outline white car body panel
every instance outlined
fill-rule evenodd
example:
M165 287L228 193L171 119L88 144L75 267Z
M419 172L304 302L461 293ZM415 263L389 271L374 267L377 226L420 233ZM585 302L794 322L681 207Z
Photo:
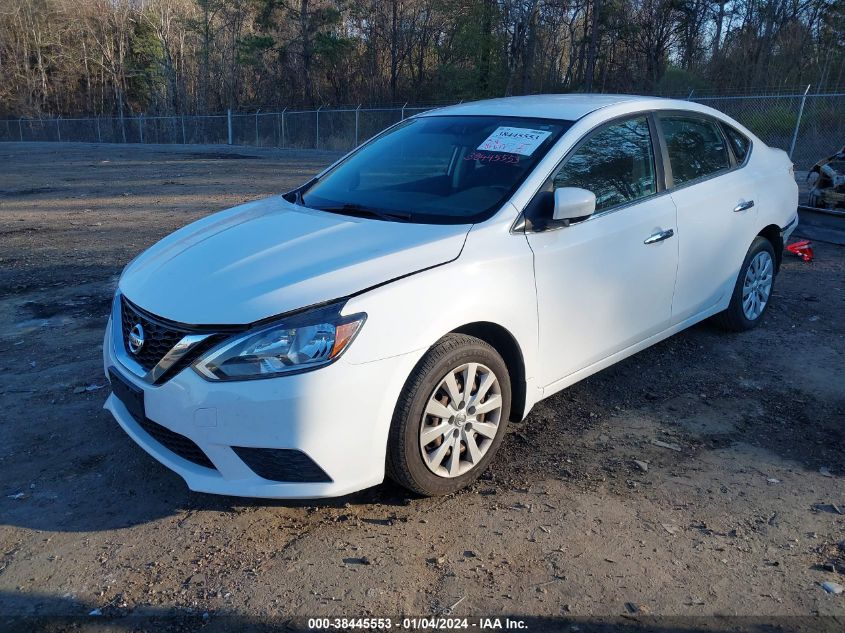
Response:
M114 394L105 404L128 434L150 454L184 478L192 490L233 495L294 498L342 495L382 482L388 433L398 397L411 372L430 347L445 334L483 322L505 333L518 349L524 404L511 417L524 417L539 400L726 308L743 258L755 236L768 227L788 236L796 222L797 190L786 154L769 148L745 128L715 110L695 103L611 95L553 95L474 102L427 112L420 117L450 114L521 116L575 121L492 218L474 225L427 225L354 218L307 209L276 196L212 215L169 235L128 265L118 290L143 310L168 320L195 325L245 325L334 300L344 300L343 315L366 313L366 322L346 352L334 364L306 373L259 380L216 382L205 380L187 366L162 385L148 385L121 364L121 336L111 334L115 313L104 343L104 369L113 369L143 393L146 417L194 441L213 463L216 469L200 467L168 451L141 428ZM686 110L712 116L742 131L753 143L748 162L724 174L672 190L564 228L534 233L520 230L521 212L571 149L590 131L616 117L662 110ZM312 458L333 480L327 483L272 482L255 474L234 453L231 446L298 449ZM653 232L673 229L674 237L656 244L643 243ZM754 208L735 214L737 202L753 198Z
M209 216L180 229L150 248L128 266L119 282L120 291L135 304L162 318L190 325L248 324L284 313L347 296L383 282L455 259L460 252L469 227L460 225L419 225L396 222L379 222L309 209L289 203L278 195Z
M193 491L240 496L275 498L311 498L339 496L378 484L384 479L384 460L358 458L363 455L384 455L386 436L395 401L418 356L405 355L352 367L343 359L321 370L276 379L240 381L219 384L206 381L189 368L161 386L151 388L123 369L120 375L137 387L145 389L145 414L157 423L195 442L214 464L217 470L199 466L169 451L144 431L113 393L104 404L125 431L151 456L180 475ZM311 457L333 480L326 483L284 483L268 481L253 473L234 453L231 446L278 448L297 448ZM104 343L104 368L120 367L108 330ZM372 390L375 385L382 397L373 401Z
M680 322L711 307L721 304L730 297L742 262L751 242L758 232L758 209L756 205L744 211L735 212L734 208L744 202L755 201L758 185L755 179L749 179L741 168L718 177L680 188L670 193L678 211L678 231L679 256L676 289L672 307L673 322Z
M510 228L517 211L509 207L490 221L474 226L468 235L461 257L452 262L388 284L351 299L344 308L344 314L354 314L365 310L368 315L366 326L344 357L350 364L359 364L410 352L419 359L435 340L465 325L492 321L519 342L528 384L533 386L535 381L532 371L538 367L538 326L536 308L536 295L533 283L533 257L524 236L510 233ZM413 326L409 329L408 312L414 313ZM491 310L496 312L496 320L490 321Z
M663 195L596 216L564 229L529 234L527 238L534 252L540 337L543 342L540 359L542 385L547 385L669 327L678 259L678 239L670 239L652 245L643 241L661 230L677 231L675 206L670 196Z

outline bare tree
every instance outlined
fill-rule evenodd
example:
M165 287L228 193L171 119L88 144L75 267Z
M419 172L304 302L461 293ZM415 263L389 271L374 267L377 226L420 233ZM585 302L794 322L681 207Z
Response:
M125 116L140 112L179 113L274 105L308 105L333 102L434 101L542 91L633 91L688 90L691 85L731 90L812 83L817 89L842 88L845 81L845 7L840 0L431 0L4 0L0 13L0 116L95 113Z

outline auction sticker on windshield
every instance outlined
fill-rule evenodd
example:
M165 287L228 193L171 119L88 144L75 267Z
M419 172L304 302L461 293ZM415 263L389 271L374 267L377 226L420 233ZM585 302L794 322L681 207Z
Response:
M476 149L484 151L500 152L530 156L551 133L547 131L512 127L499 127Z

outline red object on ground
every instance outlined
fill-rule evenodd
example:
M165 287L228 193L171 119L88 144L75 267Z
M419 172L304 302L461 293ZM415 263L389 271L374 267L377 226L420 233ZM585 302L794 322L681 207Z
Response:
M811 262L814 258L814 253L809 241L810 240L802 240L785 246L786 250L801 258L806 262Z

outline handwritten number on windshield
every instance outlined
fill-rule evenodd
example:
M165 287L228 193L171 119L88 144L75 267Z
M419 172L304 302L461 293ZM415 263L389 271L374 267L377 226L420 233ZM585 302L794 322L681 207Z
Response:
M475 160L482 162L510 164L519 164L519 156L515 154L504 153L500 154L486 154L478 151L474 151L463 158L468 161Z

